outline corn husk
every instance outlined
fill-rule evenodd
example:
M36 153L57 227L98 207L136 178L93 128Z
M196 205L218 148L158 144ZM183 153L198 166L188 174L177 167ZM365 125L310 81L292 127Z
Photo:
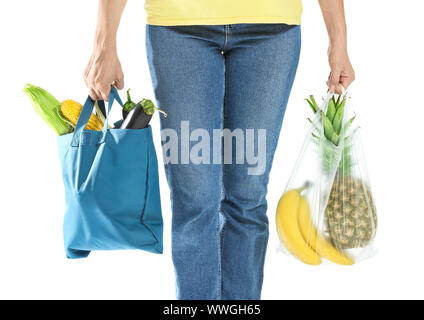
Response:
M73 127L68 123L61 118L58 112L60 106L60 102L47 91L39 87L33 85L27 84L23 90L25 94L29 97L34 109L49 126L55 131L57 135L63 135L69 133L73 131Z

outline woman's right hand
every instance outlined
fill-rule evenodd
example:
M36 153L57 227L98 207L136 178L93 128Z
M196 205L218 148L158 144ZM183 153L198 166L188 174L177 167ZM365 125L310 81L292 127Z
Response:
M107 101L112 84L118 89L124 89L124 77L119 59L117 53L115 41L108 43L101 41L99 44L97 40L93 52L85 71L84 76L84 80L89 90L89 95L94 101L99 100Z

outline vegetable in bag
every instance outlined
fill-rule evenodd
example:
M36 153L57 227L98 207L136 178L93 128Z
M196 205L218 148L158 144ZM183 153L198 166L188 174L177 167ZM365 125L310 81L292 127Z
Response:
M82 110L82 105L76 101L70 99L65 100L61 103L49 93L41 88L29 84L25 86L24 91L30 98L35 110L45 121L59 136L73 132ZM122 112L123 118L114 124L121 129L143 129L147 127L156 109L166 117L167 113L157 108L151 100L143 99L137 104L133 102L128 89L127 92L127 102L124 104ZM102 131L106 118L97 101L95 103L95 114L91 114L85 129L88 130Z
M130 89L128 89L127 92L127 100L122 110L122 116L124 120L128 115L131 110L136 106L136 103L133 102L130 95Z
M167 113L160 109L156 107L152 101L148 99L142 99L139 103L135 104L131 99L129 91L131 90L128 88L127 95L127 101L124 105L123 112L123 121L119 128L122 129L142 129L146 128L149 124L152 117L156 109L166 117Z
M82 105L75 101L69 99L62 102L60 106L60 114L75 127L78 121L80 114L82 110ZM103 123L96 114L92 114L90 117L85 129L90 130L101 131L103 127Z
M35 111L39 114L48 125L55 131L57 135L63 135L69 133L73 131L73 127L64 119L60 115L60 102L47 91L39 87L27 83L23 91L30 99Z

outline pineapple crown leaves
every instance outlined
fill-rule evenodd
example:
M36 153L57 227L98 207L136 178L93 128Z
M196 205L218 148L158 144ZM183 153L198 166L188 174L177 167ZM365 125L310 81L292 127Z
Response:
M315 100L313 95L310 95L309 98L305 99L308 103L314 113L315 113L320 109L317 104Z
M323 130L321 131L317 124L308 118L308 121L312 123L313 127L312 135L315 141L321 141L321 137L325 136L324 140L330 143L321 145L321 157L324 170L329 171L338 166L341 174L344 175L349 175L352 167L351 150L350 146L347 145L349 139L357 129L356 127L350 137L346 136L356 117L355 115L344 123L345 106L348 99L346 95L340 95L336 98L334 95L329 101L326 110L322 110L317 104L312 94L306 100L314 113L320 115ZM332 146L333 144L336 148L343 145L342 156L339 166L335 163L336 159ZM323 136L319 133L323 132Z
M306 100L308 104L315 114L320 113L323 124L325 137L330 141L336 146L338 146L340 140L340 136L344 136L345 132L346 134L356 118L356 114L351 118L343 125L343 117L344 115L346 102L348 98L345 93L345 95L338 95L337 100L334 95L329 101L327 108L326 113L319 107L313 95L310 95ZM313 123L309 117L308 119L309 122ZM318 136L316 133L314 136Z

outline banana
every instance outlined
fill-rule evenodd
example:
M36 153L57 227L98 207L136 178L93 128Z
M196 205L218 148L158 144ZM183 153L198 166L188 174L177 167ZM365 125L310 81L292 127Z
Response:
M304 197L300 197L299 202L298 216L298 220L299 228L303 237L310 247L322 257L337 264L342 265L353 265L354 261L351 257L339 251L328 241L321 235L318 232L311 219L309 205L307 199Z
M308 246L299 229L298 218L298 214L301 197L299 190L289 190L282 196L278 204L276 218L277 229L281 241L289 252L304 263L311 265L321 265L321 259L319 255Z

